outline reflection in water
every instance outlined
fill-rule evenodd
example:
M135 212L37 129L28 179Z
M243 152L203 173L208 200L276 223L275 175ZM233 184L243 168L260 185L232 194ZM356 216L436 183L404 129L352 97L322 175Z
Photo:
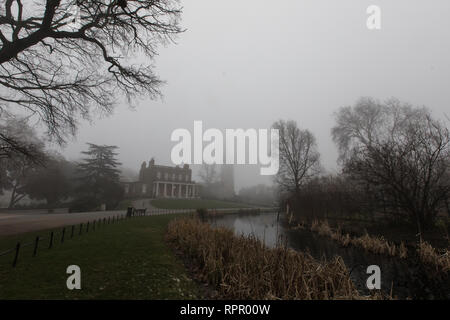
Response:
M341 256L350 272L350 276L357 287L362 293L367 294L366 281L368 277L366 270L369 265L378 265L381 270L382 291L389 294L392 288L393 295L399 298L437 298L432 293L436 294L436 288L431 289L425 285L418 274L423 271L408 265L404 260L368 253L358 248L353 247L343 248L332 240L318 235L307 230L293 230L285 228L282 222L277 220L277 213L262 213L257 215L231 214L214 218L210 221L212 225L230 228L238 235L252 235L260 239L267 247L275 247L278 241L297 251L308 252L315 258L319 260L323 258L329 260L337 255ZM443 292L438 292L437 297L448 297L448 293L442 287Z
M270 213L268 214L249 215L239 214L231 214L216 218L212 221L213 225L225 227L234 230L235 234L240 235L253 235L262 241L267 247L274 247L277 242L277 234L279 234L282 228L277 222L277 213Z

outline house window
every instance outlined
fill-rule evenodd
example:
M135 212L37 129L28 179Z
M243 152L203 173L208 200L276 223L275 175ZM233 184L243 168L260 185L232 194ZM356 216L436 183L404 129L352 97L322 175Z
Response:
M172 175L172 179L175 180L176 178L176 176L174 172Z
M157 174L157 178L160 179L161 178L161 174L158 170Z
M125 184L125 194L128 194L129 192L129 184Z
M142 192L144 195L147 191L147 186L148 185L144 184L142 186Z
M182 174L179 174L179 181L182 181Z
M167 171L164 175L165 180L168 180L168 174Z
M186 174L185 179L186 182L189 181L189 176L190 175Z

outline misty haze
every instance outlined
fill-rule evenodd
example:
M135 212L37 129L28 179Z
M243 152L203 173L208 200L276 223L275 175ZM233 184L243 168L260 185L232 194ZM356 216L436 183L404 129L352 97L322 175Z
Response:
M188 300L173 305L171 316L276 315L256 304L243 308L201 304L203 300L327 300L450 299L450 20L450 2L442 0L314 1L125 0L0 0L0 300L29 299Z

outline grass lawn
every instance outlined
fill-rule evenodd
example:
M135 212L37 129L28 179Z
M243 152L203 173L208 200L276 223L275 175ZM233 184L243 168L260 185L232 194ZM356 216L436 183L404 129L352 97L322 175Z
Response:
M207 209L222 208L247 208L252 206L240 203L236 203L232 202L215 200L197 199L156 199L151 202L152 206L163 209L194 209L203 208Z
M48 240L43 240L37 257L32 257L32 246L24 248L20 255L17 267L11 268L12 254L0 258L0 299L192 299L199 298L199 289L197 284L188 278L184 267L164 241L167 223L177 215L162 215L147 217L138 217L100 227L79 236L77 231L73 239L68 239L61 245L59 232L55 238L55 246L48 250ZM69 265L78 265L81 269L81 290L68 290L66 286L67 277L66 270ZM49 233L42 231L18 236L0 238L0 252L14 245L18 238L30 240L37 234L45 235Z

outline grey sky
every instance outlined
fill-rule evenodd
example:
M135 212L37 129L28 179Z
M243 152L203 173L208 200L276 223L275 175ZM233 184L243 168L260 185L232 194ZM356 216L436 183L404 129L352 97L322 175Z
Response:
M352 104L361 96L371 96L383 100L393 96L416 105L427 105L437 118L450 113L450 2L446 0L377 0L280 0L276 1L256 0L184 0L183 4L182 26L188 30L179 36L176 44L160 49L155 64L157 72L167 83L162 89L164 96L163 101L142 100L134 111L120 105L110 117L96 120L92 126L83 122L75 140L69 143L63 152L70 160L78 159L87 141L100 144L114 144L120 146L120 159L126 167L138 169L142 161L155 157L158 163L170 164L170 152L173 145L170 141L170 133L177 128L193 129L193 120L203 120L205 128L268 128L277 119L292 119L297 121L300 127L309 129L316 135L324 166L331 170L336 168L337 151L331 140L330 131L333 124L332 113L340 106ZM257 183L270 183L270 178L259 176L259 166L236 168L236 188ZM380 5L382 12L382 30L372 32L366 28L366 8L372 4Z

